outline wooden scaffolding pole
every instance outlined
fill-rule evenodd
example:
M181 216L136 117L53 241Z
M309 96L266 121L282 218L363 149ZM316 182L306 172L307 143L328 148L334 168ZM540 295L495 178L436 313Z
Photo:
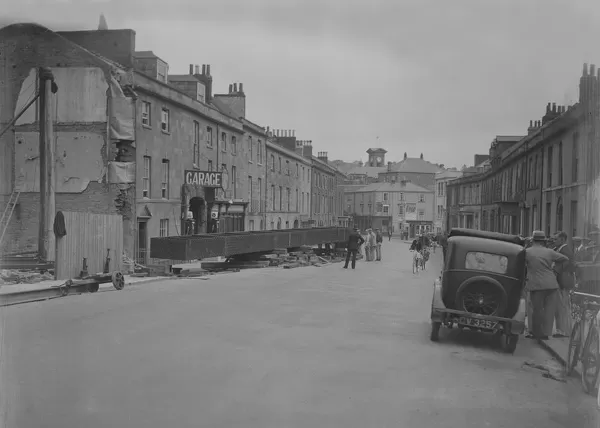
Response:
M55 141L53 129L53 117L52 94L58 92L52 73L49 69L39 68L40 95L39 110L39 138L40 182L40 201L39 224L38 255L42 261L55 261L55 238L53 232L53 224L55 213L55 190L56 186L55 167Z

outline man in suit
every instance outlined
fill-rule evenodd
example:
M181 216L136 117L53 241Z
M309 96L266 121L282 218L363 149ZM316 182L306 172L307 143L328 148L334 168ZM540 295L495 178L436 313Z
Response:
M345 264L343 268L347 269L351 256L352 258L352 269L355 269L357 252L360 247L364 242L364 240L358 232L358 228L353 228L355 229L351 232L347 242L347 252Z
M559 285L553 267L559 264L568 262L568 258L554 250L546 247L546 237L544 232L538 230L533 232L532 239L532 246L526 249L527 276L526 289L530 296L532 307L532 331L525 337L544 340L548 340L548 336L552 335L552 329L555 315L558 296Z
M557 297L557 302L555 314L555 323L556 329L554 337L569 337L571 332L572 325L571 320L571 309L569 292L573 289L575 284L574 275L575 268L574 263L574 255L571 249L567 244L568 237L565 232L561 231L556 233L554 237L555 251L567 257L569 262L555 264L554 270L555 270L559 286Z

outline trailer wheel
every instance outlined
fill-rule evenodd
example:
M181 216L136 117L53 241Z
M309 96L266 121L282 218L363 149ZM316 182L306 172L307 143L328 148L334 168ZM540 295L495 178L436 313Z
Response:
M99 289L99 283L92 283L87 286L87 288L89 293L94 293L98 291Z
M114 287L118 290L122 290L123 289L125 285L125 281L124 276L121 272L117 271L114 271L112 275L112 282Z

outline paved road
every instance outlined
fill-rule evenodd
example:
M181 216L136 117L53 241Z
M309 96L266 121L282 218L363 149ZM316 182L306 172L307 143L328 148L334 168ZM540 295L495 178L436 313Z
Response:
M514 356L504 355L478 336L445 334L438 345L428 341L431 283L441 264L437 253L428 272L412 275L406 243L385 242L384 262L360 263L355 271L342 269L340 265L316 268L254 270L202 280L167 281L130 287L126 290L71 297L3 309L4 335L1 399L9 401L6 427L56 427L67 428L144 427L276 428L315 427L373 428L492 427L584 427L576 407L590 408L594 400L583 395L576 384L565 384L541 377L542 371L521 366L526 361L547 363L548 356L525 338Z

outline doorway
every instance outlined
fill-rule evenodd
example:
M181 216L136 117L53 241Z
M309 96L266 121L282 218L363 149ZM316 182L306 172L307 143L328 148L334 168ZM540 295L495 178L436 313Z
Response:
M206 204L204 199L199 197L194 197L190 199L189 205L189 209L192 213L194 221L194 234L198 234L203 232L206 221L205 216L206 209L205 211Z
M148 252L148 235L147 220L138 220L137 246L136 263L140 264L145 266L147 264Z

